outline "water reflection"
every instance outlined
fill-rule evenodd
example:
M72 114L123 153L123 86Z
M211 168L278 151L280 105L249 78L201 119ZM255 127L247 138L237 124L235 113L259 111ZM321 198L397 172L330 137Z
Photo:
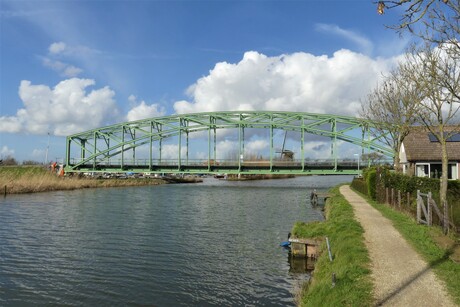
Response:
M285 306L294 305L292 292L297 281L308 275L296 273L311 266L303 261L286 262L286 253L279 246L296 221L322 220L321 211L313 209L305 198L313 186L321 191L352 178L346 177L311 176L280 180L253 182L226 182L210 179L198 185L171 185L148 187L97 189L9 196L0 200L0 305L149 305L161 306Z
M314 268L316 261L314 258L306 257L294 257L291 252L288 254L289 272L289 273L302 274L310 274L314 269Z

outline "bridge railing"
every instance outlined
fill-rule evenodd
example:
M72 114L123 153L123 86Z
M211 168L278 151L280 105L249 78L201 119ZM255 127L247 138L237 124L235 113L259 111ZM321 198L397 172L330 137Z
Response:
M138 168L147 168L151 166L156 168L167 167L188 167L201 168L205 169L209 166L216 167L234 167L267 168L271 165L277 167L283 167L302 168L302 159L288 160L273 160L270 164L270 160L249 160L219 159L215 160L201 159L172 159L143 159L124 159L108 159L96 161L96 166L101 169L108 168L121 168L121 165ZM305 159L303 163L305 168L333 168L336 166L343 168L362 168L369 165L368 161L360 161L349 159ZM392 164L392 160L381 160L377 161L371 161L370 165L377 165ZM68 165L76 165L83 161L83 159L71 158ZM94 165L92 162L88 164Z

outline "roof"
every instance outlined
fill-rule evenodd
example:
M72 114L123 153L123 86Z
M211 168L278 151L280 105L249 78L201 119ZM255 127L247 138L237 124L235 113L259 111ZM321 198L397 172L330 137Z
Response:
M410 132L405 138L403 142L406 155L408 161L441 161L441 144L437 141L433 141L433 136L426 127L413 127ZM456 137L449 140L446 144L449 161L460 161L460 143ZM454 128L460 131L460 127L448 127L445 131L453 131Z

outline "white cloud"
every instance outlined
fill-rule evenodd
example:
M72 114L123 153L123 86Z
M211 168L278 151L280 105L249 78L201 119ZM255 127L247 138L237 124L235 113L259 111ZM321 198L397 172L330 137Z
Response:
M76 47L72 46L69 46L63 42L53 42L48 48L48 57L42 57L42 64L46 67L56 71L59 75L63 77L70 78L77 76L84 71L80 68L68 63L62 61L63 57L69 60L75 60L75 58L80 58L83 56L96 52L87 47L81 46Z
M263 154L266 149L269 148L269 142L266 140L254 140L245 144L245 154L249 154L250 155L252 154L259 155Z
M60 61L54 60L47 58L43 58L42 62L44 66L50 68L55 71L59 73L61 76L69 78L75 77L79 75L83 70L79 68L69 64Z
M330 33L344 38L356 44L360 50L366 54L370 54L373 49L373 44L371 41L355 32L349 30L343 29L336 25L330 24L326 24L318 23L316 25L316 29L322 32Z
M332 57L324 56L316 56L306 53L297 53L272 57L253 51L246 52L242 60L236 64L224 62L217 63L207 76L202 77L188 89L187 93L191 97L191 101L178 101L174 104L174 108L177 113L187 113L207 111L248 110L298 111L305 112L350 115L355 116L360 108L360 99L366 96L382 76L382 72L388 71L396 62L395 58L385 59L375 59L347 50L338 50Z
M178 152L179 146L174 144L167 144L162 146L162 160L166 159L167 160L176 160L177 162L178 156ZM181 157L185 158L187 150L185 147L181 147Z
M132 121L161 116L165 115L166 112L165 109L158 104L154 104L148 105L145 101L137 102L135 96L131 95L128 100L135 105L127 114L127 121Z
M19 118L14 116L1 116L0 119L0 132L15 133L20 132L22 128L22 124Z
M55 42L50 45L48 49L50 54L58 54L64 52L67 46L64 42Z
M35 134L45 134L49 132L61 136L68 135L100 126L110 120L117 115L117 108L113 98L115 94L109 87L105 87L87 92L86 89L95 84L94 80L88 79L71 78L60 82L53 88L43 85L32 85L30 81L22 80L19 89L19 95L23 103L24 108L18 110L15 116L1 118L0 132L16 132L23 131Z
M7 148L9 147L5 145L3 146L2 147L0 151L0 155L3 157L13 156L15 152L13 149Z

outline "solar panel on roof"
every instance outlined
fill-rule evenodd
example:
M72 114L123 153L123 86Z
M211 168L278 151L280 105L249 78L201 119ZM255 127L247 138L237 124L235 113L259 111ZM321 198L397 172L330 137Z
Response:
M449 142L460 142L460 133L456 133L448 137L446 141ZM437 137L433 134L432 133L428 133L428 135L430 142L438 142L438 141ZM446 132L444 132L444 136L448 135L448 133Z

